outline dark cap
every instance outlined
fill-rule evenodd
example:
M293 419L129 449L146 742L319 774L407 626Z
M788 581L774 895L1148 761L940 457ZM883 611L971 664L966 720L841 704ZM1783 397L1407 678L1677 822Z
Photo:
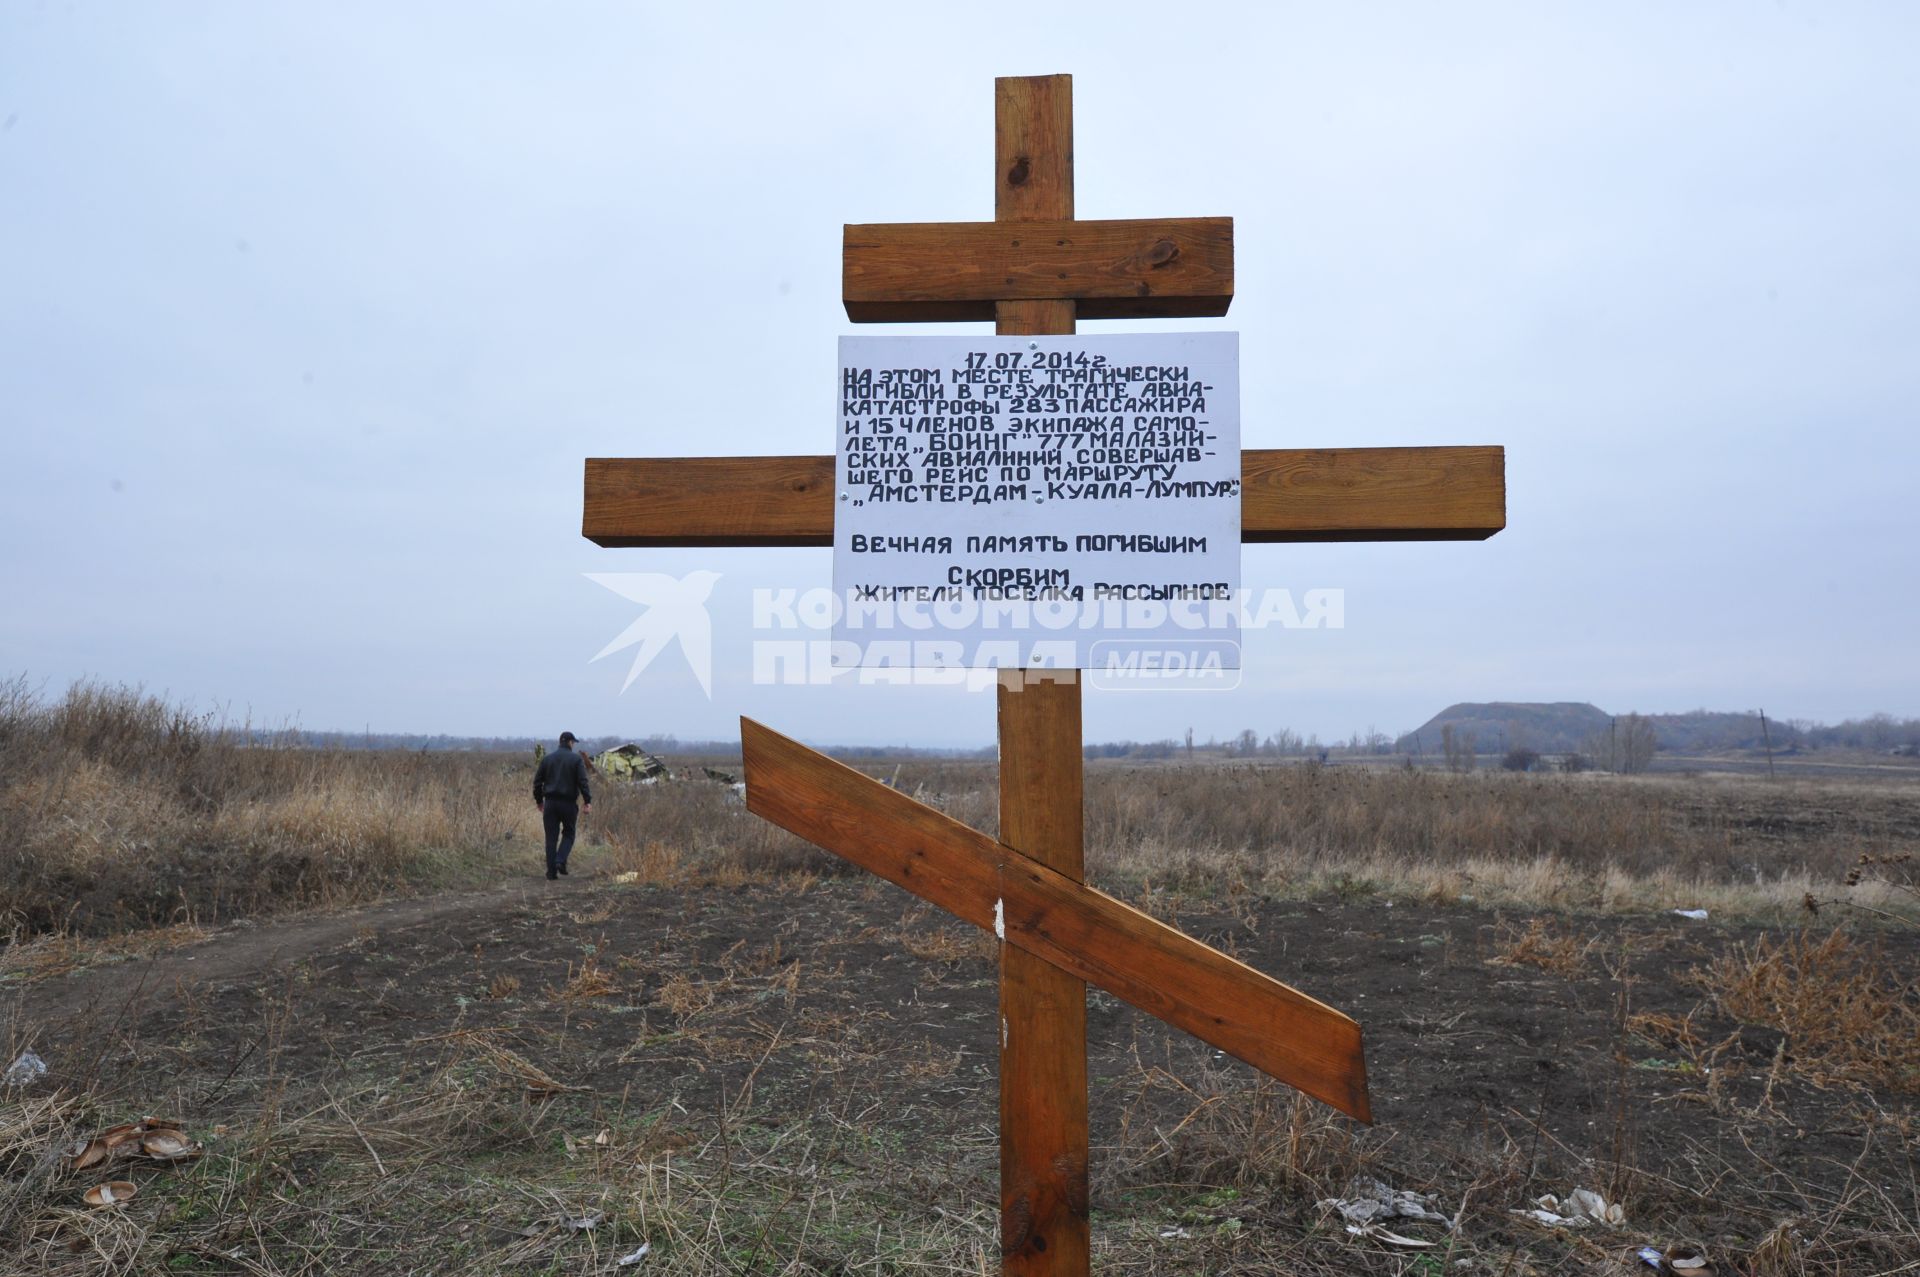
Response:
M559 737L559 742L564 745L575 742L577 738L574 734L568 731L563 731Z

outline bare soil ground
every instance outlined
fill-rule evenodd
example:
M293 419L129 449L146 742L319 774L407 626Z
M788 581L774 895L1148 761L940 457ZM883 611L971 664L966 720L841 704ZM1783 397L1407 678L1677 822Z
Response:
M120 1273L487 1272L851 1273L996 1272L996 967L992 942L881 883L800 875L732 886L623 884L596 873L591 848L572 877L239 927L141 956L60 972L20 965L0 989L12 1056L29 1045L49 1062L49 1077L3 1099L0 1271ZM1666 915L1529 918L1373 898L1290 900L1231 893L1204 900L1149 896L1141 906L1358 1017L1366 1027L1376 1127L1361 1129L1098 992L1090 1004L1096 1266L1103 1273L1631 1273L1636 1245L1701 1244L1724 1273L1920 1273L1915 1077L1896 1072L1865 1081L1807 1057L1787 1034L1729 1017L1698 975L1717 959L1751 952L1757 931ZM208 1151L197 1163L117 1167L143 1191L124 1208L88 1212L77 1199L92 1178L66 1172L54 1155L65 1137L149 1112L179 1117ZM1363 1175L1428 1194L1457 1227L1401 1220L1392 1229L1427 1249L1351 1234L1321 1202ZM1623 1226L1553 1227L1514 1213L1582 1187L1623 1206ZM1884 970L1920 974L1920 936L1906 928L1864 941Z

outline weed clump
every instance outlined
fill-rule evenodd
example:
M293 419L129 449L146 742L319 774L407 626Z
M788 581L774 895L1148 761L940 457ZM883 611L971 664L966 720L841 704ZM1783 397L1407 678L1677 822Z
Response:
M1582 973L1586 960L1596 941L1590 937L1584 940L1570 933L1557 930L1544 919L1535 917L1524 931L1509 931L1492 963L1506 965L1532 965L1552 973L1572 978Z
M1737 947L1696 974L1723 1013L1741 1022L1774 1028L1785 1034L1788 1065L1816 1084L1844 1083L1907 1093L1920 1092L1920 985L1901 979L1875 949L1836 930L1823 938L1801 933L1775 939L1765 936Z

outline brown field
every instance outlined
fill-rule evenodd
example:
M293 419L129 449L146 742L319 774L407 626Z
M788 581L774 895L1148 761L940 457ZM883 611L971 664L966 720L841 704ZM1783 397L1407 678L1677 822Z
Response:
M995 950L986 938L750 818L730 788L703 780L603 789L570 880L541 881L526 758L256 748L136 695L90 688L45 705L16 690L0 700L0 905L13 921L0 961L1 1066L31 1048L50 1065L45 1079L0 1091L0 1271L28 1273L985 1273L995 1271ZM1088 773L1088 867L1095 882L1353 1014L1367 1026L1376 1126L1357 1126L1097 993L1090 1005L1096 1267L1103 1273L1630 1273L1634 1246L1701 1245L1724 1274L1920 1274L1920 947L1909 857L1920 842L1920 787L1906 781L1466 774L1268 764L1111 764ZM61 1154L73 1139L150 1113L179 1119L205 1155L173 1164L120 1155L95 1171L72 1171ZM988 765L917 761L868 769L964 820L993 828ZM1368 1177L1423 1194L1453 1223L1390 1221L1415 1247L1348 1231L1326 1202ZM1624 1222L1571 1229L1515 1213L1584 1187L1621 1206ZM105 1178L140 1186L125 1206L89 1210L80 1193Z

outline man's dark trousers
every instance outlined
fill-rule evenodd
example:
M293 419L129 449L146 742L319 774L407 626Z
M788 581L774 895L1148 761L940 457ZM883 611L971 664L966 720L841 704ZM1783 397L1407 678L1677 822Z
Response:
M542 811L545 838L546 868L549 876L565 870L575 837L578 813L577 802L548 797L544 801Z

